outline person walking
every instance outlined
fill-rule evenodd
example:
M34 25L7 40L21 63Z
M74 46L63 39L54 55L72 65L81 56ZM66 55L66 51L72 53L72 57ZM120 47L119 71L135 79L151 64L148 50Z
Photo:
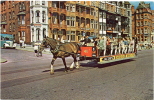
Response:
M135 34L134 41L134 51L137 56L137 51L138 39L136 35Z
M36 57L38 57L38 53L39 45L38 43L34 43L34 52Z

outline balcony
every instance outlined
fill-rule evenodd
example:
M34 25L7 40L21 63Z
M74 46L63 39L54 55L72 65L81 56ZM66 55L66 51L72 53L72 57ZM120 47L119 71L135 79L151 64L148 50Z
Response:
M51 24L51 28L54 29L54 28L59 29L59 24Z
M78 16L79 16L79 12L76 12L75 15Z
M50 7L49 10L51 12L60 12L60 9L58 8Z
M67 25L62 25L61 23L60 28L61 29L67 29Z
M86 18L90 18L90 14L86 14L85 18L86 16Z
M60 9L60 13L66 14L66 9Z
M94 15L90 15L90 18L93 19L96 17Z
M86 15L86 13L84 11L83 13L79 13L80 18L81 17L85 17Z

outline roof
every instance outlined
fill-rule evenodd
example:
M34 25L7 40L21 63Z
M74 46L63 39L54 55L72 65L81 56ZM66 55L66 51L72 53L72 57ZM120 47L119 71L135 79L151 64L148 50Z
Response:
M138 6L137 9L148 8L150 9L150 3L146 4L145 3L144 1L141 1Z

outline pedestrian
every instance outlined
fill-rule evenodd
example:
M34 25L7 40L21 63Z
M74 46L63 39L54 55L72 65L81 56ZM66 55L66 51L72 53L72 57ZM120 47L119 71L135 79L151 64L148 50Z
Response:
M22 48L22 40L21 38L19 42L20 44L20 48Z
M136 35L135 34L134 41L134 51L137 56L137 49L138 39Z
M38 43L34 43L34 52L36 57L38 57L38 53L39 45Z

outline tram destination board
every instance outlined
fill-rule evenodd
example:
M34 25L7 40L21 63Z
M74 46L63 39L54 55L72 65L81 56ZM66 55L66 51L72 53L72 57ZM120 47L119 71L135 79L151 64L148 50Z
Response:
M116 55L104 56L99 58L99 62L98 63L100 64L113 62L127 59L131 59L136 57L135 53L129 53L127 54L120 54Z

